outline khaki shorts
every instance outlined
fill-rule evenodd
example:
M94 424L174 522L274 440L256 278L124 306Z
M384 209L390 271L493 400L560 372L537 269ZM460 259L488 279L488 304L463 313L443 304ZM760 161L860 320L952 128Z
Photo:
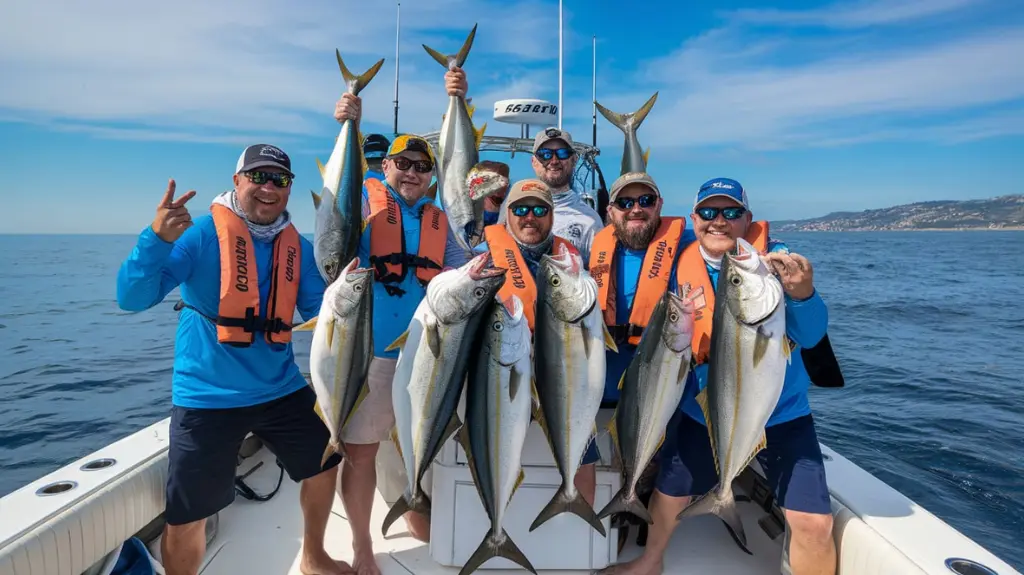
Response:
M373 357L368 370L368 394L353 414L351 420L341 434L341 441L352 444L372 444L387 440L395 421L392 399L392 383L398 359Z
M402 495L407 488L408 480L403 461L394 443L389 439L380 443L376 459L377 489L390 508ZM432 497L432 465L424 474L421 483L421 487L428 498Z

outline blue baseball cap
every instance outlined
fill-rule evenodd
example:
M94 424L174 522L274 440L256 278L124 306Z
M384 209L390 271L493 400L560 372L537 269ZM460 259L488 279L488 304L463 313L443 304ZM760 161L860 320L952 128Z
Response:
M694 208L707 199L714 197L726 197L734 200L749 210L749 205L746 192L742 186L738 181L728 178L715 178L703 183L695 197Z
M390 143L386 137L380 134L369 134L364 138L363 147L364 157L368 159L375 158L382 158L386 157Z

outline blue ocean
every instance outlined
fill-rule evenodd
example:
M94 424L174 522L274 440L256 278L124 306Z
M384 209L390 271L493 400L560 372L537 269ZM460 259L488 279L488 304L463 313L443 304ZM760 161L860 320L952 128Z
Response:
M816 285L829 306L831 339L848 384L843 389L812 389L811 399L821 440L1017 567L1024 568L1024 399L1024 232L1001 232L920 232L786 233L777 236L813 262ZM6 236L0 236L0 358L0 497L58 467L169 415L176 291L157 307L137 315L119 310L114 297L117 268L134 245L135 236ZM296 352L301 369L307 370L310 333L297 334Z

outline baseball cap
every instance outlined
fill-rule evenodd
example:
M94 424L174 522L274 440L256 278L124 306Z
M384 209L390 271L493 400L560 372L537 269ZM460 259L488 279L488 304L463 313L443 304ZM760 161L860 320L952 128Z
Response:
M641 184L651 189L656 195L661 196L660 190L650 175L645 172L627 172L615 180L612 185L609 192L609 202L614 202L618 194L627 186L633 184Z
M275 146L266 144L257 144L246 147L239 157L236 167L235 174L261 167L276 167L285 170L289 176L294 177L294 173L290 169L291 164L289 156L279 148Z
M546 143L552 140L558 139L563 141L569 148L573 148L573 141L571 135L568 131L561 130L555 127L551 127L537 133L535 137L533 148L534 153Z
M742 186L738 181L728 178L713 178L702 185L696 195L694 205L695 209L702 202L713 197L726 197L734 200L749 210L749 205L746 192Z
M365 137L362 148L364 155L367 159L374 158L382 158L386 156L390 143L386 137L380 134L370 134Z
M407 134L403 134L395 138L387 152L388 157L397 155L404 151L415 151L425 153L433 164L437 162L436 161L431 147L427 141L419 136Z
M516 202L522 199L529 198L535 198L540 200L554 210L552 193L549 187L541 181L537 179L526 179L515 182L511 188L505 200L505 205L510 207Z

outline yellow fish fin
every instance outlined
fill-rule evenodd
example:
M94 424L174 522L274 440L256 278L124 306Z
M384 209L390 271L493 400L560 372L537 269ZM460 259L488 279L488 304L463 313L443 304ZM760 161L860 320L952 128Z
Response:
M605 342L606 348L618 354L618 349L613 337L608 329L608 326L602 322Z
M387 351L391 351L395 349L401 348L405 343L409 334L409 330L406 330L393 342L384 350Z
M318 321L318 316L317 316L301 324L292 328L292 332L301 331L314 331Z

